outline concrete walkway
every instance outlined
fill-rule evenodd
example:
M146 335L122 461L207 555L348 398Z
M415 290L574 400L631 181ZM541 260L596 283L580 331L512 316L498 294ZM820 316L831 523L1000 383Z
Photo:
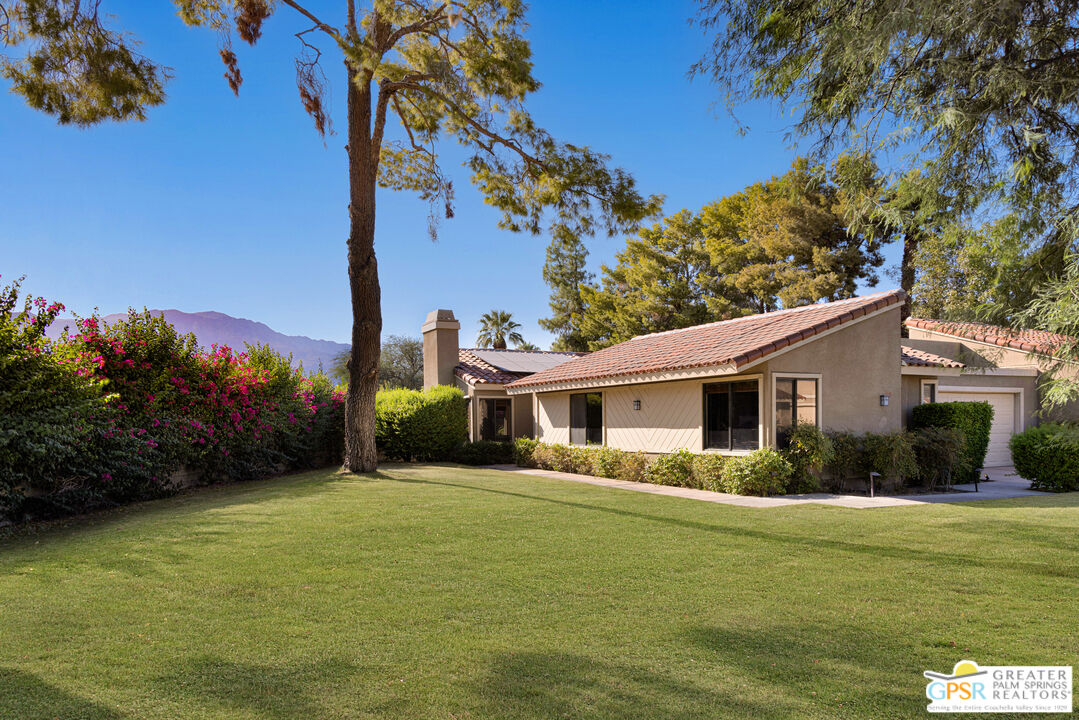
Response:
M961 502L1046 495L1046 493L1030 490L1030 483L1017 476L1012 467L990 468L985 470L993 482L979 484L978 492L974 492L974 484L955 486L956 492L915 495L870 497L858 495L843 495L820 493L766 497L744 496L701 490L631 482L583 475L517 467L513 465L498 465L488 468L505 471L584 483L626 490L693 499L709 502L758 508L768 508L811 503L850 508L872 508L917 505L946 502Z

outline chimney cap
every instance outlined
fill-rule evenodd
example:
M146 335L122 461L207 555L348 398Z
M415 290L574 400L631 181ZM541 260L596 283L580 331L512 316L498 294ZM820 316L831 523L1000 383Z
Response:
M431 330L440 329L452 329L459 330L460 324L455 318L452 310L446 309L438 309L430 312L427 317L422 327L422 332L426 333Z

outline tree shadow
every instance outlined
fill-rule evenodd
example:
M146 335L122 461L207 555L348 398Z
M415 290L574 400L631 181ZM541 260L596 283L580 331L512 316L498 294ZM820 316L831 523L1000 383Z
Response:
M228 509L235 506L269 502L285 498L303 498L334 491L349 484L398 479L381 472L360 475L325 469L288 474L266 479L207 485L190 488L175 495L136 502L73 516L0 528L0 547L12 548L58 537L75 537L88 533L100 532L136 519L161 517L173 520L186 516Z
M330 708L323 705L323 698L335 696L330 689L346 682L363 670L349 659L332 659L287 665L267 665L235 661L205 655L191 659L168 674L157 678L157 682L170 692L187 695L194 702L208 709L250 712L261 718L288 720L303 718L307 720L339 716L340 707Z
M482 709L482 716L503 718L540 719L575 717L624 719L639 718L650 720L723 717L785 720L798 715L796 707L784 702L761 704L723 689L711 689L696 683L684 668L671 667L667 673L569 653L521 652L495 655L477 691Z
M104 705L91 701L49 684L29 673L12 668L0 667L0 717L22 720L117 720L122 716Z
M919 659L917 650L902 645L900 640L865 626L776 623L733 626L700 626L689 629L685 635L691 643L708 652L713 662L732 669L734 674L755 684L768 687L784 696L797 697L840 713L844 709L862 709L860 714L887 711L897 716L924 714L924 682L921 675L927 658Z
M992 560L979 555L936 550L924 547L913 548L908 545L869 544L839 539L763 530L745 526L728 525L653 514L617 508L474 485L412 477L394 477L396 482L445 486L515 497L528 500L560 505L577 509L660 523L680 528L728 536L747 537L775 543L800 546L815 551L828 549L840 552L939 565L945 568L959 567L1015 570L1025 573L1079 579L1079 566L1071 564L1057 564L1016 560ZM1004 532L1005 521L999 521L996 526L998 532ZM845 512L845 509L832 509L836 512Z

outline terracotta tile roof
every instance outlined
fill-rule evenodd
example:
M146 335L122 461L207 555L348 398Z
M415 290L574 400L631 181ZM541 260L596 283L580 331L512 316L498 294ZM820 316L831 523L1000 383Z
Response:
M1015 330L983 323L967 322L952 322L915 318L908 318L906 322L909 327L932 331L957 337L1028 352L1050 355L1055 354L1059 349L1075 342L1074 338L1049 332L1032 330Z
M901 304L905 297L902 291L895 290L856 298L783 310L638 337L573 360L514 382L511 388L525 388L694 368L729 365L740 367L832 328L888 306Z
M485 361L479 357L469 348L461 348L459 352L459 363L455 369L456 375L471 384L507 384L530 375L529 373L522 373L508 372ZM564 356L568 359L576 357L583 353L518 350L509 350L505 352L524 353L537 353Z
M901 356L902 364L906 366L927 367L956 368L961 368L966 367L965 364L936 354L906 346L901 346Z

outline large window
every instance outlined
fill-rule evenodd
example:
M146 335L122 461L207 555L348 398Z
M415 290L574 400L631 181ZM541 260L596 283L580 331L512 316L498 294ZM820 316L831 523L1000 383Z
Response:
M710 449L729 450L756 450L760 443L759 429L760 419L759 392L758 380L705 384L704 389L705 413L705 447Z
M778 377L775 381L775 410L776 444L780 449L788 446L790 433L796 423L819 425L819 382L818 378Z
M479 405L480 419L479 417L480 439L491 441L507 441L511 439L512 431L512 416L511 409L512 405L510 399L479 399Z
M570 395L570 443L582 445L603 445L603 426L602 393L584 393Z

